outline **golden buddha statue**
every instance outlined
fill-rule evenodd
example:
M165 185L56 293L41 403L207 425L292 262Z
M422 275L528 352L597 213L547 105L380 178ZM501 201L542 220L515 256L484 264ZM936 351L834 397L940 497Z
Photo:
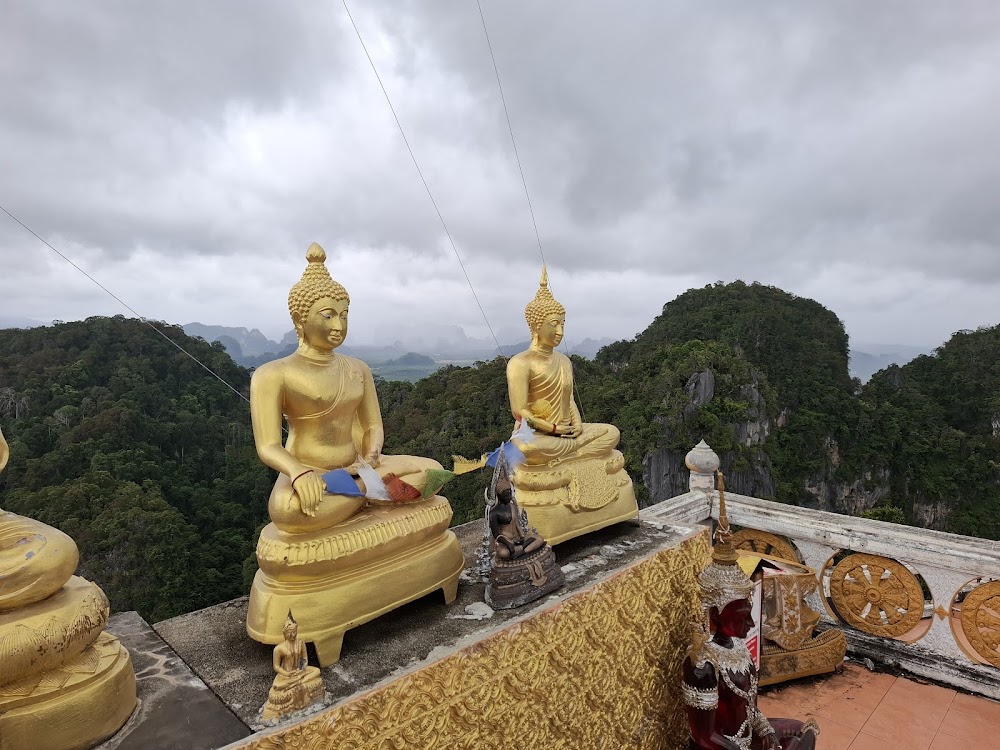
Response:
M276 646L273 653L273 668L276 674L265 705L261 710L260 719L265 722L274 722L294 712L303 710L323 700L324 688L319 669L308 665L306 643L298 639L298 624L289 611L283 630L284 641Z
M325 266L326 253L315 243L307 250L308 267L288 295L289 312L299 338L299 347L292 355L261 365L252 376L250 398L254 438L260 459L279 473L268 503L271 522L261 533L257 548L258 570L251 592L247 624L249 636L263 643L281 643L286 612L295 611L303 641L313 641L322 667L339 660L344 631L437 589L443 589L446 604L454 600L464 559L455 534L447 529L453 513L447 499L436 495L408 504L374 504L362 478L341 494L328 492L324 474L340 468L354 476L372 469L383 479L421 490L430 474L443 472L438 462L424 458L382 454L384 431L373 377L366 363L336 352L347 336L349 297L345 288L332 279ZM282 443L282 420L287 424L288 436Z
M621 433L611 424L584 424L575 401L572 364L567 356L555 350L563 338L566 310L552 295L548 288L547 270L543 267L539 288L534 298L525 308L525 315L532 337L531 348L512 357L507 366L507 381L511 410L516 423L512 441L525 457L525 462L518 467L513 478L520 504L525 508L532 524L549 543L554 544L636 516L638 511L631 480L624 468L624 457L616 449Z
M43 523L0 510L0 729L0 743L4 750L24 750L42 747L60 750L92 747L119 730L136 705L135 679L129 655L116 638L103 631L109 615L109 603L99 586L73 575L78 562L78 549L70 537ZM9 446L0 431L0 471L7 465Z

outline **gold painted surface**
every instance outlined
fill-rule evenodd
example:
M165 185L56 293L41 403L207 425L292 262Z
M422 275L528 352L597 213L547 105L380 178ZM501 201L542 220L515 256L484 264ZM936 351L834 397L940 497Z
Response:
M8 693L0 696L0 736L3 750L79 750L92 747L112 735L127 721L136 704L135 677L129 655L117 639L107 633L102 633L97 640L76 658L58 668L22 681L20 694L9 694L14 685L4 686Z
M512 747L578 750L600 750L628 748L678 750L686 745L687 723L680 694L682 661L691 636L691 613L699 610L700 602L695 576L707 563L709 549L707 532L701 532L674 547L650 555L605 580L453 654L293 726L257 736L238 746L242 750L368 750L454 748L461 750L486 750Z
M289 581L272 578L262 570L257 570L252 587L247 614L247 632L253 639L263 643L276 644L283 640L283 626L289 610L298 622L302 640L314 643L321 667L339 661L344 632L440 588L446 604L450 604L457 595L458 580L465 563L462 551L454 532L447 530L434 539L416 548L404 550L358 567L341 570L335 566L330 573L303 581Z
M511 440L525 456L525 464L519 467L513 479L521 506L526 510L530 521L550 543L555 544L637 515L638 509L631 481L624 469L624 459L616 447L620 439L620 431L611 424L584 423L575 400L572 361L556 349L564 336L565 310L548 289L547 270L543 268L539 288L524 312L532 338L530 348L509 359L506 372L511 413L518 426Z
M877 636L895 638L912 630L923 617L924 597L918 580L903 564L889 558L854 552L837 564L831 572L830 585L831 598L836 611L844 621L862 631Z
M794 546L780 537L774 534L753 529L742 529L733 535L732 543L736 549L751 551L758 554L776 557L791 561L799 561L800 558Z
M962 630L976 654L994 666L1000 667L1000 581L991 581L979 586L966 596L961 606L961 624Z
M803 677L833 672L844 660L846 653L846 638L840 630L831 629L810 640L798 649L789 651L770 643L765 643L762 648L759 684L765 686Z
M135 678L128 653L114 637L102 631L109 617L109 602L99 586L73 575L78 559L77 546L67 535L36 521L0 511L0 749L5 750L75 750L91 747L120 729L136 706ZM0 471L5 467L9 454L8 446L0 431Z
M792 571L779 575L765 576L762 581L762 612L761 633L763 640L759 677L761 686L798 678L831 672L842 663L846 652L846 638L840 630L832 629L813 637L821 615L808 605L806 598L819 587L815 571L808 566L781 558L782 567ZM754 561L759 557L777 559L773 556L748 553L744 550L743 554L751 554Z
M69 579L78 565L78 550L72 539L60 531L35 520L0 510L0 611L13 610L40 601L59 590ZM9 446L0 430L0 472L9 460Z
M88 647L100 634L108 619L109 613L108 600L98 586L75 575L55 594L42 601L15 611L0 613L0 696L4 695L9 684L28 676L50 670L74 658Z
M260 712L260 720L264 722L275 721L295 712L306 708L322 700L324 695L324 687L319 669L308 665L306 643L298 638L298 625L290 613L284 625L284 641L274 648L272 665L276 674L268 695L268 699Z
M322 666L339 660L343 632L440 587L447 602L453 601L464 560L455 535L446 529L453 513L446 498L436 497L402 506L371 508L364 496L327 494L323 473L342 468L355 475L363 460L384 478L390 473L413 487L424 487L428 471L442 469L436 461L415 456L383 455L384 429L372 372L364 362L335 352L347 337L350 298L345 288L329 276L325 251L315 243L306 250L307 267L288 295L288 307L300 344L293 354L258 367L251 380L250 401L255 444L261 460L279 474L267 503L271 523L261 533L257 548L259 569L251 589L247 623L247 634L262 643L280 644L284 622L290 609L297 618L303 639L315 643Z

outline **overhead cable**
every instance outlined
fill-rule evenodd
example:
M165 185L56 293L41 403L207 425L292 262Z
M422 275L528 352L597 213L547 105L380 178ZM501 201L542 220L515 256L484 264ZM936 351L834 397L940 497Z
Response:
M46 240L9 211L4 206L0 205L0 210L29 233L114 299L137 318L151 328L162 337L245 401L249 402L248 398L209 367L171 338L91 275L85 270Z
M346 0L342 0L343 5L378 82L417 172L437 215L463 273L477 305L502 358L507 359L490 323L463 262L455 242L421 169L385 86L371 56L348 6Z

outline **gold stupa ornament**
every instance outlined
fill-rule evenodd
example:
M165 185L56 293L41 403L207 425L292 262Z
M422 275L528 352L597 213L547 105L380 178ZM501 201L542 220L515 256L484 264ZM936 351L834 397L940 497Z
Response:
M109 616L109 602L100 587L73 574L78 562L78 549L71 538L46 524L0 510L0 746L5 750L66 750L92 747L121 728L136 705L135 678L129 654L116 638L103 631ZM8 445L0 431L0 471L10 457Z
M530 348L512 357L507 366L508 395L515 428L511 440L524 455L526 461L518 467L512 478L520 505L526 510L531 524L552 544L637 516L638 510L631 480L624 468L624 457L616 448L620 438L620 431L611 424L584 423L575 400L572 362L556 348L563 340L566 311L549 290L547 269L543 267L538 289L524 310L531 336Z
M271 523L262 530L257 547L258 569L250 595L246 630L253 639L270 644L282 643L287 612L294 611L301 642L314 642L322 667L338 660L345 631L439 588L448 603L455 598L464 558L455 535L448 528L453 513L447 499L435 494L445 473L438 462L422 457L382 454L384 431L373 375L366 363L335 351L347 337L350 298L345 288L329 276L324 249L315 243L306 251L307 267L288 295L289 312L300 342L292 355L261 365L252 376L250 397L254 439L261 460L279 473L267 504ZM282 423L287 424L287 439L283 439Z

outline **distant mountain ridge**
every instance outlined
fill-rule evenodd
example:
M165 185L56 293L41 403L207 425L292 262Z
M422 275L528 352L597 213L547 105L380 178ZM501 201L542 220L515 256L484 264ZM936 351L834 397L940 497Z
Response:
M470 363L491 360L499 354L496 345L484 340L467 337L460 326L437 326L413 340L399 338L390 345L347 344L339 349L343 353L360 358L373 366L410 364L398 361L407 356L421 356L431 361L421 363L424 368L436 364ZM183 326L185 334L221 343L236 362L247 367L256 367L268 361L291 354L297 344L295 331L288 331L279 342L268 339L259 330L191 322ZM577 343L567 342L560 351L592 359L601 348L613 342L610 338L593 339L588 337ZM530 340L501 345L504 356L510 357L529 347Z

